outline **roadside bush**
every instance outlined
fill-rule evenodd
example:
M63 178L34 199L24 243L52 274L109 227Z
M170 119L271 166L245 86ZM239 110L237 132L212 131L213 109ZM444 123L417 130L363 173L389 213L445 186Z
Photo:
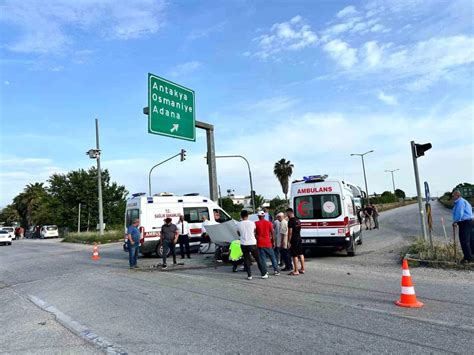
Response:
M447 244L445 242L433 241L433 248L431 248L429 242L418 237L411 245L401 250L401 257L402 259L406 257L415 261L422 263L428 262L426 266L441 267L448 267L457 266L457 265L463 254L457 242L454 246L451 239ZM466 266L463 268L468 268L473 266Z
M77 243L88 244L92 244L95 242L99 244L103 244L122 241L124 237L124 230L112 230L110 231L105 231L104 236L100 237L98 232L86 232L76 233L78 232L69 233L61 242Z

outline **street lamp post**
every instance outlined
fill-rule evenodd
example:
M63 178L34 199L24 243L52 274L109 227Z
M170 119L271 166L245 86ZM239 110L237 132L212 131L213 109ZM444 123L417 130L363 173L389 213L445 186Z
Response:
M359 153L353 153L349 155L352 156L360 156L362 161L363 171L364 176L365 186L367 197L367 203L369 203L370 202L369 193L367 182L365 167L364 156L367 154L374 152L374 150L371 150L361 154Z
M393 191L396 198L396 192L394 191L396 191L394 179L394 173L395 171L399 171L401 169L395 169L393 170L385 170L385 172L390 172L392 177L392 179Z
M253 213L255 213L255 203L253 191L253 183L251 170L250 165L248 161L244 156L240 155L222 155L220 156L215 156L215 158L239 158L243 159L246 163L248 168L249 173L250 187L251 202L252 204Z
M154 168L165 163L166 162L179 156L181 157L181 161L184 161L186 156L186 150L182 149L181 150L178 154L176 154L169 158L155 165L150 169L149 174L149 196L152 196L151 189L152 191L151 182L151 174Z

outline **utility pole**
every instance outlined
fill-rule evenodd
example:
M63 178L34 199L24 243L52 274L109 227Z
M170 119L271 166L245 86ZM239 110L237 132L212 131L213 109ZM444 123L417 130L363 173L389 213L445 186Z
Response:
M395 171L399 171L401 169L396 169L394 170L385 170L385 172L390 172L392 177L393 193L394 191L395 198L396 196L395 190L396 191L394 179L394 173Z
M360 156L362 161L363 171L364 176L365 186L367 197L367 204L371 203L370 202L369 193L367 182L365 167L364 156L367 154L374 152L374 150L371 150L361 154L357 153L349 154L352 156Z
M425 241L427 240L427 233L425 217L425 213L422 202L422 197L419 177L419 173L417 161L417 157L424 156L425 151L430 149L433 146L429 143L425 144L417 144L413 141L411 141L411 147L413 162L415 179L417 194L419 212L422 236Z
M95 119L96 133L96 149L98 153L97 156L97 162L98 184L98 192L99 214L99 235L102 236L104 235L103 212L102 186L101 174L100 157L99 134L99 123L97 118Z
M78 208L78 230L77 232L79 235L80 231L81 215L81 203L79 203Z

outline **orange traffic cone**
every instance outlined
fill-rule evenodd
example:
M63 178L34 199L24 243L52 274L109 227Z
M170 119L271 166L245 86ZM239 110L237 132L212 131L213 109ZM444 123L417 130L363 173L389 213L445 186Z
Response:
M403 259L402 274L401 293L400 300L396 301L395 304L402 307L417 308L421 308L424 304L421 302L417 301L414 287L412 281L410 272L408 268L408 263L406 259Z
M100 259L97 243L94 243L93 252L91 259L94 260L100 260Z

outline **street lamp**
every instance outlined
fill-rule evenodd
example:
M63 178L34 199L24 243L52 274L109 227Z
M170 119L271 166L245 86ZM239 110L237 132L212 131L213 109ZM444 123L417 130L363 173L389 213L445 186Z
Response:
M251 202L252 204L253 213L255 213L255 200L253 192L253 186L252 175L250 165L248 161L244 156L240 155L222 155L220 156L215 156L215 158L239 158L243 159L246 163L248 168L249 173L250 187Z
M393 170L385 170L385 172L390 172L392 176L392 179L393 191L396 198L396 192L395 192L396 190L394 180L394 173L395 171L399 171L401 169L395 169Z
M374 150L371 150L361 154L359 153L353 153L349 155L352 156L360 156L362 161L363 170L364 176L365 186L367 197L367 203L371 202L370 201L369 196L369 191L367 186L367 182L365 169L364 156L367 154L374 152Z

